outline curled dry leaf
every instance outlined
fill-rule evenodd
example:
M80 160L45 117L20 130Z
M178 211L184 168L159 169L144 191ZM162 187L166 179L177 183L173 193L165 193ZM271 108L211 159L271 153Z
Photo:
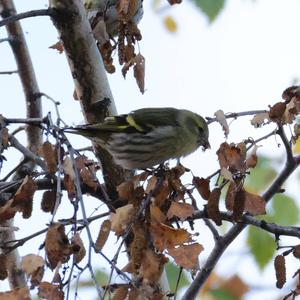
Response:
M46 212L50 212L52 214L54 210L56 202L56 190L48 190L44 192L42 197L41 206L42 211Z
M30 292L29 292L28 288L24 288L26 287L22 288L18 288L11 291L5 292L0 292L0 300L31 300Z
M251 125L252 125L257 128L267 124L270 122L269 113L267 112L263 112L265 113L261 113L254 115L254 116L251 121Z
M191 234L184 229L175 229L171 227L164 224L155 222L151 222L151 224L150 231L153 239L153 243L155 247L161 251L164 251L165 249L174 248L175 246L183 244L192 241L191 236Z
M150 249L146 249L143 254L143 256L141 266L139 271L139 275L143 278L143 282L147 284L153 284L159 281L160 278L162 273L164 264L169 260L162 254L155 253L154 251Z
M57 167L57 160L55 148L49 141L47 141L43 143L41 147L40 152L45 161L48 172L53 175L56 173Z
M225 199L226 208L230 211L234 211L234 205L242 205L244 201L244 211L249 213L252 215L262 215L266 213L265 209L266 203L264 199L260 196L255 194L253 194L245 190L241 187L237 187L235 183L230 183ZM236 201L241 201L242 203L240 204L235 204ZM243 199L241 200L238 199Z
M133 220L135 212L134 206L131 204L129 204L122 207L116 209L116 212L111 214L110 220L111 224L111 230L114 231L117 236L119 236L123 234L127 227Z
M204 250L203 246L197 243L193 243L193 244L186 245L182 245L176 248L171 249L170 247L168 250L168 254L172 256L177 264L186 269L194 269L198 268L198 257L200 253Z
M266 203L263 197L259 196L260 195L253 194L249 192L245 191L245 211L251 214L252 215L262 215L266 213L265 206L266 208Z
M229 168L229 170L233 170L244 171L245 167L245 153L242 148L240 144L237 145L233 144L229 144L225 142L220 145L220 147L217 152L219 163L221 168Z
M128 21L132 19L135 15L139 7L139 1L137 0L121 0L118 2L117 9L119 15L124 21Z
M33 198L34 194L37 189L37 185L33 179L29 176L27 175L24 179L21 185L15 194L13 198L13 202L12 202L11 206L16 208L18 212L19 211L22 212L23 218L28 218L30 217L32 212Z
M171 191L171 187L170 187L168 179L165 179L161 184L153 195L154 199L154 204L159 207L161 207L166 201ZM157 177L154 176L149 179L146 191L147 194L151 193L156 187L158 181Z
M245 207L246 197L246 193L244 189L241 189L237 191L235 195L233 207L233 214L232 216L234 221L239 222L243 214Z
M282 99L287 100L285 101L290 102L293 97L295 97L299 99L300 99L300 87L298 86L292 86L290 87L289 87L285 90L284 91L282 95Z
M216 121L221 125L224 132L225 137L227 138L229 133L229 127L227 121L227 120L223 111L221 110L219 110L214 113L214 114L216 118Z
M46 235L45 244L45 249L46 253L51 269L55 268L59 262L65 262L68 260L71 253L69 246L69 242L67 237L65 233L65 229L63 225L59 224L54 224L49 227Z
M12 207L13 199L9 199L11 200L7 201L5 205L0 207L0 218L1 222L3 222L10 219L14 217L17 211L17 209L16 207Z
M269 118L273 121L277 122L281 122L286 109L286 104L283 102L279 102L275 104L270 108L269 114Z
M294 120L297 115L299 114L300 110L300 99L296 97L293 97L290 102L286 105L286 109L283 116L283 122L287 124L291 124Z
M193 185L194 185L201 196L204 200L208 200L211 192L210 191L210 186L209 188L210 181L211 180L197 177L193 177L193 182L192 180Z
M51 49L57 50L59 53L60 54L64 52L64 48L63 43L62 41L58 41L58 42L48 47Z
M283 287L286 281L286 272L285 259L283 255L278 255L275 257L274 264L274 265L276 273L276 287L280 289Z
M127 200L131 199L132 195L134 191L134 184L132 180L128 181L125 181L121 183L121 184L117 186L117 190L118 194L121 199Z
M255 167L257 163L257 151L258 147L259 146L255 145L254 146L249 157L246 160L246 169L251 168L255 168Z
M150 215L151 221L160 223L158 222L164 223L167 217L166 216L161 210L159 210L161 209L152 203L150 206Z
M192 216L194 212L194 209L192 205L185 203L180 203L172 201L171 205L167 213L167 218L170 219L174 217L177 217L182 221L186 220L187 218Z
M109 220L104 220L102 224L101 225L98 235L97 240L96 238L95 246L97 250L97 251L101 251L107 240L111 229L111 221Z
M135 57L134 70L134 76L141 93L144 94L145 90L145 59L140 53Z
M42 280L44 273L44 267L45 263L44 259L40 256L34 254L30 254L25 256L22 258L21 266L25 273L29 276L31 281L32 287L38 286Z
M21 265L21 266L23 270L27 275L31 275L38 269L44 266L45 265L45 261L44 260L41 256L33 254L28 254L22 258Z
M73 255L74 253L75 263L79 263L85 256L86 255L86 251L82 240L78 232L72 237L71 242L71 247Z
M61 286L56 284L52 284L48 282L43 282L39 285L38 290L38 296L42 298L44 298L48 300L63 300L64 298L64 293L61 288Z
M221 193L221 189L219 188L215 188L211 193L209 198L208 200L207 209L208 217L212 219L216 224L216 225L221 226L222 224L222 220L219 208L219 202Z

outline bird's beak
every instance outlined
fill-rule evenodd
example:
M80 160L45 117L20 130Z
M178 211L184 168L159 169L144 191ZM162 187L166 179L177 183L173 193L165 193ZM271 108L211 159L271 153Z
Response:
M205 141L205 143L203 145L204 150L205 150L212 148L210 147L210 143L207 141Z

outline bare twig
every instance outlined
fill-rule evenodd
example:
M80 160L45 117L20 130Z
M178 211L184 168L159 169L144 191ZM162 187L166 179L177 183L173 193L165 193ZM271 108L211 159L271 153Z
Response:
M16 74L20 71L16 70L11 70L13 71L0 71L0 75L9 75Z
M9 13L4 10L1 14L4 19L1 21L0 22L0 27L9 25L10 23L15 22L22 19L39 16L52 16L54 15L54 11L51 9L42 9L38 10L34 10L14 15L11 16Z

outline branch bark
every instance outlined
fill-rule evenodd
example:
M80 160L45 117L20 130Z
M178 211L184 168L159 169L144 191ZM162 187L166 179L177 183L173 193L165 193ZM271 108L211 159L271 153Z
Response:
M82 3L80 0L69 1L65 0L50 0L50 6L55 10L55 14L52 19L60 35L74 80L77 96L80 101L86 122L91 123L102 122L107 115L113 115L117 113L112 94L108 81L102 58L96 45L92 30ZM93 144L97 158L101 161L105 183L109 197L114 201L117 197L116 186L131 176L132 172L127 171L114 164L111 155L104 149L95 144Z
M41 104L40 93L34 71L28 48L25 39L20 23L17 20L16 22L8 23L6 26L9 42L13 52L17 65L20 78L25 96L26 106L26 116L29 118L42 118L42 108ZM10 263L8 267L9 282L12 289L26 286L26 283L24 273L20 267L20 260L18 250L10 252L8 260ZM42 132L37 126L28 125L26 128L28 148L32 153L36 154L42 142ZM2 9L1 14L1 18L8 18L16 15L16 10L12 0L1 0ZM2 241L15 239L14 231L13 231L1 235ZM19 168L14 177L16 179L23 177L22 168ZM35 163L31 161L26 164L26 169L35 167ZM13 226L13 219L1 224L5 226Z

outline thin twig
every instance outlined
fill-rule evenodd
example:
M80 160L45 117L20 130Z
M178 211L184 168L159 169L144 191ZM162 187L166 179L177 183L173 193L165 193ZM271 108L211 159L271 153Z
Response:
M229 118L233 118L235 119L242 116L254 115L256 114L269 112L266 110L253 110L251 111L247 111L236 113L231 113L225 114L225 118L227 119ZM209 124L217 121L216 117L206 117L207 121L207 124Z
M17 14L12 16L7 17L4 19L0 21L0 27L5 26L11 23L11 22L15 22L15 21L27 18L39 16L53 16L54 14L54 10L52 9L42 9L38 10L34 10L22 13ZM2 16L5 15L5 12L2 12Z
M17 70L13 70L11 71L0 71L0 75L10 75L19 73L19 71Z

